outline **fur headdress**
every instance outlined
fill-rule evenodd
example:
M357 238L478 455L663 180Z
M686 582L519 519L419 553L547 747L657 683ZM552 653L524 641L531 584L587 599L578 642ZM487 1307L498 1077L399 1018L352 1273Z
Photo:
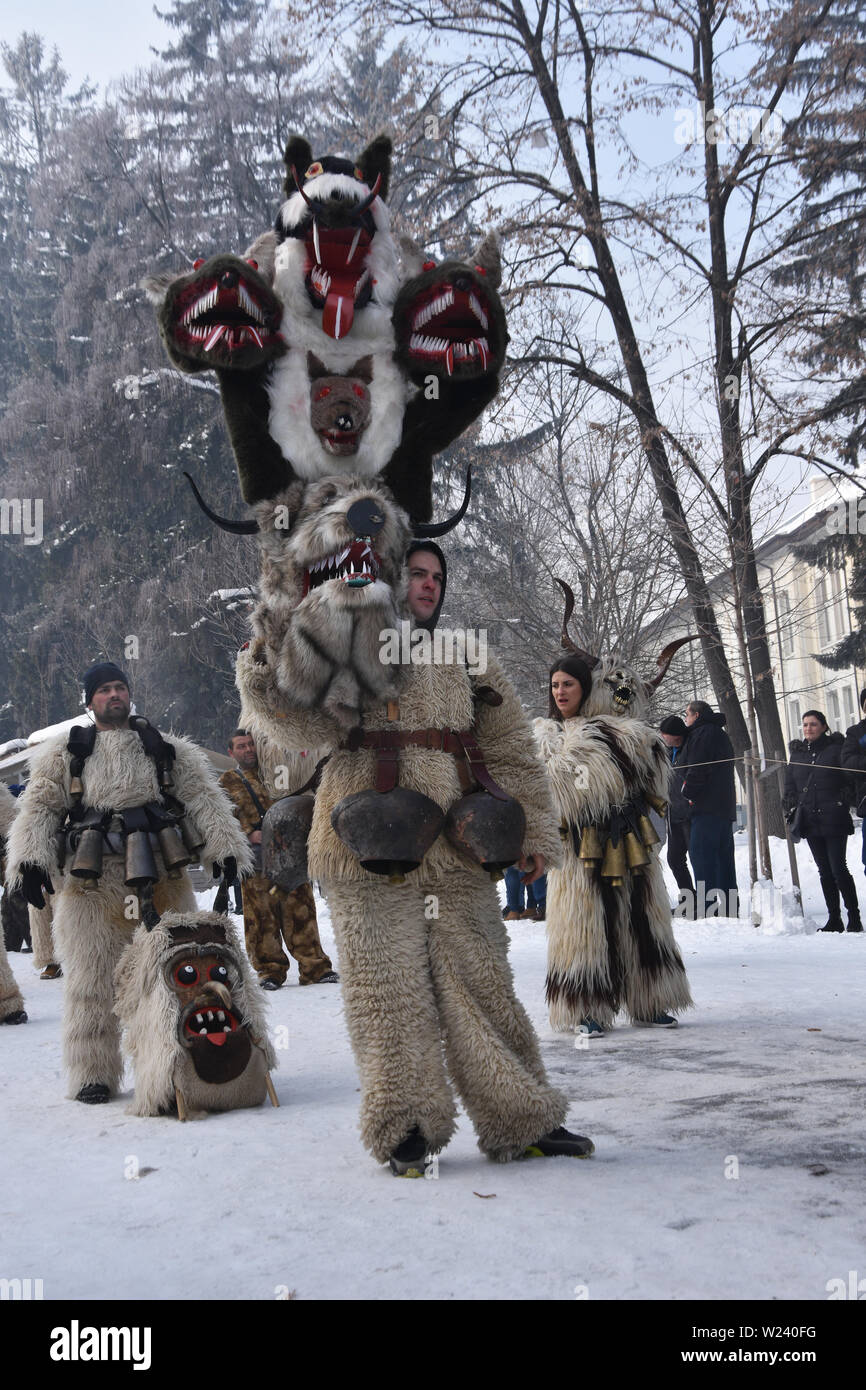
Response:
M117 967L115 1009L124 1030L124 1045L132 1059L136 1091L130 1113L150 1116L170 1112L177 1103L179 1113L200 1110L217 1111L260 1105L266 1095L268 1070L277 1064L267 1032L264 1002L234 928L223 915L206 912L165 913L151 932L140 925Z

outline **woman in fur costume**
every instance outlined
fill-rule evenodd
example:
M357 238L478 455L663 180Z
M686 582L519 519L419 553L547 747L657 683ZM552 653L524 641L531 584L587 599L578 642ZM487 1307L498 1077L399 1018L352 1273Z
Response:
M648 698L663 676L679 642L664 649L653 681L644 682L615 658L596 658L573 647L564 626L563 641L574 652L557 661L550 672L549 717L535 721L536 736L561 819L563 865L549 873L547 908L548 958L546 993L553 1028L602 1034L622 1008L634 1023L676 1027L674 1014L692 1006L685 970L673 935L671 912L648 810L666 803L670 768L663 739L643 720Z

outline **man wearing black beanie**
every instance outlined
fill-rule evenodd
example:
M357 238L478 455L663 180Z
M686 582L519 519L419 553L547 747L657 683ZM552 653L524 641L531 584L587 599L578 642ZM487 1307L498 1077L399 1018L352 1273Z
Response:
M130 710L130 683L126 674L112 662L102 662L91 665L83 675L84 703L89 708L93 708L94 717L97 727L105 728L126 727ZM125 707L125 714L120 715L119 706ZM96 696L96 708L92 707Z

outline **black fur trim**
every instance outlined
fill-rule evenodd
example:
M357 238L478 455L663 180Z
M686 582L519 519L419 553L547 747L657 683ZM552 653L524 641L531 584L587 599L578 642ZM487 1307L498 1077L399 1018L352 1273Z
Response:
M659 943L652 933L648 918L646 901L648 889L647 876L636 874L632 876L630 909L631 913L631 927L636 938L640 968L652 977L657 976L663 969L685 970L682 962L677 953L673 953Z
M608 748L612 757L623 776L627 787L635 786L638 782L638 770L629 755L620 747L614 731L609 725L599 723L597 727L602 740Z

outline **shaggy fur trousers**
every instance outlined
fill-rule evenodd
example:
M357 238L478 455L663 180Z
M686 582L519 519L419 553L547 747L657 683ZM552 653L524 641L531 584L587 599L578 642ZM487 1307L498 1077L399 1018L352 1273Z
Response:
M346 1019L362 1083L361 1131L364 1144L381 1163L416 1125L434 1152L440 1150L455 1132L456 1112L449 1076L477 1132L479 1149L499 1162L518 1156L529 1143L563 1123L568 1103L546 1078L534 1029L515 995L507 951L507 937L495 888L486 877L468 870L428 884L327 883L323 886L330 905L338 948Z
M82 880L66 877L63 888L52 901L55 948L64 972L63 1056L69 1084L68 1095L73 1099L84 1085L105 1084L113 1095L120 1089L123 1073L119 1024L114 1012L114 970L138 923L125 915L134 891L123 884L123 859L106 858L97 890L84 890ZM158 914L169 910L195 911L196 901L186 873L176 880L164 879L156 884L153 899Z
M0 1021L24 1008L22 996L8 961L4 942L0 936Z
M39 910L31 905L28 909L33 953L33 964L36 969L42 969L49 964L56 963L57 957L53 939L51 897L45 907Z

